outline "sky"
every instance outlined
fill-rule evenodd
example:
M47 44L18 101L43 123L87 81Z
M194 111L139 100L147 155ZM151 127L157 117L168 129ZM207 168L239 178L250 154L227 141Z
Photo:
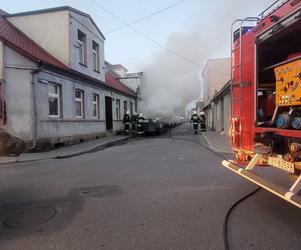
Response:
M262 10L275 0L209 0L186 0L180 4L161 13L151 17L133 25L134 28L144 33L151 38L162 45L166 46L170 37L175 33L185 35L190 33L199 34L205 44L199 46L210 47L211 43L215 46L199 63L203 65L206 58L229 57L229 33L231 22L236 18L248 15L257 15ZM138 70L142 70L144 66L153 62L154 58L164 50L159 46L148 40L129 28L125 28L109 34L107 32L123 25L120 21L110 15L101 9L91 0L0 0L0 5L2 9L10 13L14 13L59 6L68 5L76 8L90 14L105 35L106 39L105 46L105 52L106 60L114 64L121 63L131 71ZM179 1L180 0L154 0L150 1L134 0L94 0L118 17L128 23L162 9ZM219 32L221 39L216 46L216 40L219 40ZM182 59L185 64L190 63ZM187 58L189 56L180 54Z

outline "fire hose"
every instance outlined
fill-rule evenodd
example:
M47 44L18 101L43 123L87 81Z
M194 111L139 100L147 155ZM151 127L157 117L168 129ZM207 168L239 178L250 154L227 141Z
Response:
M225 250L229 250L230 249L229 244L229 239L228 231L229 219L231 214L237 206L255 194L262 189L261 187L257 187L255 190L249 193L235 202L227 211L224 218L223 225L223 234L224 248ZM220 158L229 162L229 160L227 159L221 154L215 151L203 144L197 141L191 139L172 137L172 135L170 133L169 137L159 137L162 138L169 139L180 140L189 141L197 144L214 154L218 156ZM231 164L237 165L235 163L231 162Z

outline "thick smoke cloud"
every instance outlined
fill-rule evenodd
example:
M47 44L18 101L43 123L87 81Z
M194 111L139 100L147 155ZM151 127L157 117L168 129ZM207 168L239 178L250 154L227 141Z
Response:
M143 101L140 106L143 112L150 116L158 116L171 117L177 114L183 114L183 107L191 100L199 97L201 89L199 76L201 71L201 67L178 57L167 51L165 51L157 55L152 63L144 67L144 87L142 90L142 95ZM175 33L175 34L170 35L166 46L171 49L197 63L202 62L201 57L207 54L206 50L200 45L203 43L199 34L195 33L186 34L180 33L179 34Z
M144 76L144 87L142 90L142 96L143 100L140 106L142 111L148 116L153 117L157 116L170 117L176 115L183 114L186 104L197 98L202 97L202 81L201 76L202 68L208 59L214 57L220 57L230 56L230 25L234 19L258 14L258 10L262 10L272 2L271 0L261 0L245 1L229 0L225 1L217 0L213 0L219 8L215 9L211 20L202 20L202 14L200 17L199 31L192 33L175 33L170 35L165 46L199 64L198 66L182 59L163 49L161 53L155 56L153 62L143 68ZM200 10L204 11L204 3L200 4Z

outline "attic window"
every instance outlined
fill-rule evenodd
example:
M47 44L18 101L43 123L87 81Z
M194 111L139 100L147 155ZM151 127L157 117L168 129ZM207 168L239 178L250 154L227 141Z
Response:
M87 39L86 34L85 34L79 30L78 31L78 40L79 56L79 63L82 64L87 65Z

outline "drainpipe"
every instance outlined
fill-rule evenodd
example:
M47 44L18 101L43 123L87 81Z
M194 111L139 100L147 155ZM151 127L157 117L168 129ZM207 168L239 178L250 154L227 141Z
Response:
M37 121L38 123L37 114L36 102L35 85L35 81L34 76L42 70L40 69L36 69L31 71L32 79L31 83L32 87L32 108L33 106L32 113L33 118L32 121L33 121L32 128L32 135L33 133L32 140L33 144L31 148L31 149L35 149L36 148L37 134Z

